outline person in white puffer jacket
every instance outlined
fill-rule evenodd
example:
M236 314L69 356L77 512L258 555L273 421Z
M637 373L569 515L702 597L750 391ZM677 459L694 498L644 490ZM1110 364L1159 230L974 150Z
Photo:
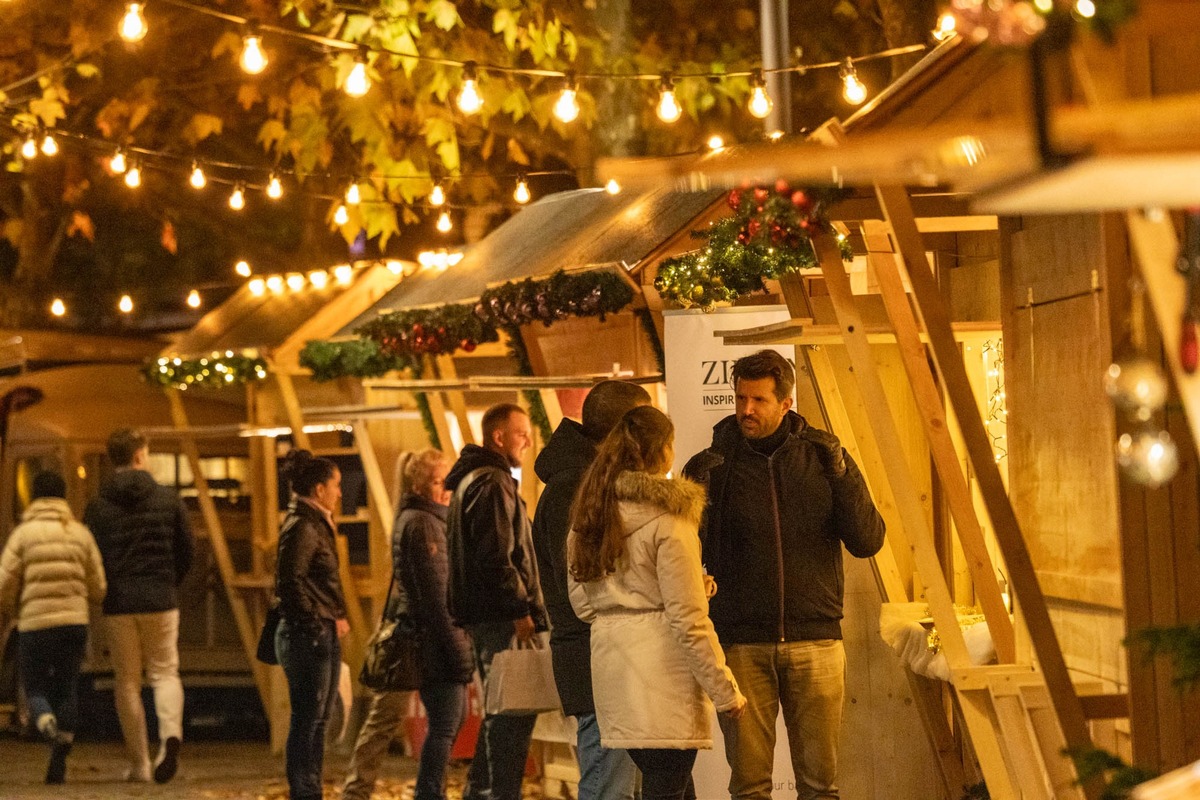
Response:
M642 800L680 800L695 796L690 775L699 749L712 748L710 709L738 718L747 704L728 666L708 614L708 593L702 565L698 527L705 503L704 490L694 482L664 478L673 459L673 425L664 413L646 405L627 412L602 444L576 495L567 553L572 607L580 619L591 624L591 664L596 713L603 747L626 749L643 775Z
M61 475L44 471L33 478L32 499L19 524L11 533L0 556L0 619L17 612L20 673L32 720L52 749L45 782L55 784L65 781L66 760L72 746L78 714L77 682L86 647L90 603L101 603L107 588L100 552L89 530L75 519L65 499L66 485Z

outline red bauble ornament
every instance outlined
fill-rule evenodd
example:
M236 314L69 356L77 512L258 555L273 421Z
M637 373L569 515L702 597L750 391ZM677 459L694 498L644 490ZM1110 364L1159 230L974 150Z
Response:
M469 353L474 351L477 347L476 343L468 339L463 339L461 343L460 342L461 347L464 351Z
M769 195L769 191L765 188L761 187L756 187L753 194L755 201L761 204L766 201Z
M746 227L746 231L749 237L755 237L761 229L761 223L756 219L754 220L750 220Z
M775 186L775 190L782 194L786 194L789 188L788 183L782 179L777 179Z
M414 323L412 327L412 331L414 335L419 336L423 335L424 330L424 326L420 323Z
M736 210L740 207L742 199L742 191L735 189L730 192L727 199L727 203L731 209Z
M797 190L791 194L791 201L796 208L801 208L807 205L808 199L805 193L801 190Z

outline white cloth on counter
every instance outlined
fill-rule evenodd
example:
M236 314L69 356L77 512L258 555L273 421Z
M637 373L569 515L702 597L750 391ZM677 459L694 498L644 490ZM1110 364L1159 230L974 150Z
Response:
M880 629L882 638L914 673L939 680L950 681L950 672L945 653L940 649L935 655L928 647L928 631L921 623L928 610L928 603L884 603L881 608ZM986 623L981 621L961 628L971 664L980 665L991 663L996 655L989 628Z

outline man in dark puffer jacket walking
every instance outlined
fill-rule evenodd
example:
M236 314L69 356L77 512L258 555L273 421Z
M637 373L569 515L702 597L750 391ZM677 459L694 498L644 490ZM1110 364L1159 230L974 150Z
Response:
M99 548L110 587L103 604L105 627L114 673L114 698L131 765L127 780L164 783L174 778L182 735L183 689L179 676L178 637L179 616L177 588L192 565L193 542L186 511L174 491L158 484L146 469L150 453L146 436L132 429L120 429L110 436L106 450L116 473L101 486L98 496L88 505L82 520L91 530ZM161 747L152 770L141 693L143 666L153 691Z

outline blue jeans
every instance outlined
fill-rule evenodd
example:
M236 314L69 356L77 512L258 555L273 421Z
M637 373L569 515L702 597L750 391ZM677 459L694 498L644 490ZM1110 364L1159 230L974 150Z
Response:
M20 672L32 720L36 720L44 714L52 714L56 717L59 733L73 734L78 720L78 680L86 646L87 630L86 625L66 625L37 630L20 632L18 640Z
M415 789L415 800L445 800L446 770L452 748L466 715L467 685L452 683L426 683L420 690L421 701L425 707L428 720L427 734L421 751Z
M276 633L276 650L287 680L291 710L290 723L286 747L286 770L291 800L321 800L325 728L337 697L337 687L340 670L340 645L333 620L321 620L317 631L304 627L296 627L283 620Z
M578 788L578 800L634 800L638 770L627 751L620 749L610 749L602 746L599 726L595 713L582 714L577 717L577 740L578 758L581 776Z
M536 715L487 715L482 722L463 794L465 800L521 800L523 776ZM513 622L472 624L469 629L473 640L477 665L482 679L486 685L494 654L510 647L514 631Z

